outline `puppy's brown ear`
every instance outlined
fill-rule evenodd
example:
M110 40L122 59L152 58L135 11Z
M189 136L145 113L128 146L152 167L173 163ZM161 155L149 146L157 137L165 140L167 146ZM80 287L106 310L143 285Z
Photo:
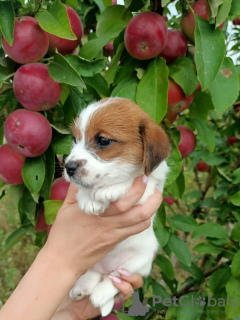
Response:
M152 121L148 120L142 122L139 127L139 131L143 144L144 151L143 158L144 174L148 175L164 160L169 156L171 149L170 143L168 138L166 134L162 128L158 125Z

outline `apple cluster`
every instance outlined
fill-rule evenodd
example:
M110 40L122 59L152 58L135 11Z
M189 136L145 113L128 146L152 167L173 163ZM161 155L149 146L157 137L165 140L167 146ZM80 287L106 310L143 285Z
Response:
M44 153L50 145L52 137L52 130L49 122L40 112L53 108L60 100L62 91L61 84L57 82L50 76L48 66L41 62L37 62L47 54L52 55L56 50L63 55L69 54L73 52L79 44L82 36L82 23L76 11L70 7L66 5L66 10L71 28L76 37L76 40L69 40L58 37L43 30L35 18L28 16L20 16L15 19L14 34L14 39L12 47L2 36L2 45L5 52L11 59L21 65L17 70L13 79L13 87L14 93L18 101L24 109L18 109L11 113L6 120L4 126L4 135L8 143L0 147L0 177L3 182L10 184L17 184L24 183L21 172L26 157L37 157Z

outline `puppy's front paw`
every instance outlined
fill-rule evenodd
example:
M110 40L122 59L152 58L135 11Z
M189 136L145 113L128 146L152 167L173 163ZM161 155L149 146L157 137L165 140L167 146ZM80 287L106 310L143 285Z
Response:
M70 298L74 299L79 300L83 299L85 296L88 296L92 294L93 290L101 280L102 278L101 274L94 271L89 270L79 278L74 285L69 294Z
M92 200L88 199L81 199L77 202L79 203L79 208L85 212L87 214L91 214L98 215L104 212L108 206L108 204L105 204L99 201Z
M109 202L113 202L123 197L124 195L130 187L132 183L132 181L128 182L127 182L115 185L116 186L111 186L103 188L101 188L93 192L93 198L98 201L104 202L108 201Z
M113 286L112 281L108 278L106 278L96 286L93 290L92 294L90 295L90 299L94 307L99 307L101 310L102 316L105 316L110 313L114 304L114 296L117 294L118 290Z

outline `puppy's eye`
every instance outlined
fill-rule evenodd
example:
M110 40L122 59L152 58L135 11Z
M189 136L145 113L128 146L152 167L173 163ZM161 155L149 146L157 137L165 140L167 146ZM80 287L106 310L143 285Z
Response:
M112 144L113 140L109 139L99 136L97 139L97 141L96 141L98 146L102 147L106 147Z

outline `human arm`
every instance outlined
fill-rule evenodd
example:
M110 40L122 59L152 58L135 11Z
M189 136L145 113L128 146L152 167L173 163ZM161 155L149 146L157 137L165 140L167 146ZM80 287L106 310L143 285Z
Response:
M51 318L80 275L87 271L94 264L101 259L119 243L124 239L134 234L141 232L150 226L150 218L161 204L162 198L157 190L149 199L146 203L142 205L134 206L143 194L146 186L141 177L135 180L133 186L123 198L112 204L102 216L87 215L79 210L78 205L75 200L77 189L71 184L68 194L59 212L52 228L47 242L36 258L32 265L0 312L0 320L7 320L12 319L17 320L46 320Z

